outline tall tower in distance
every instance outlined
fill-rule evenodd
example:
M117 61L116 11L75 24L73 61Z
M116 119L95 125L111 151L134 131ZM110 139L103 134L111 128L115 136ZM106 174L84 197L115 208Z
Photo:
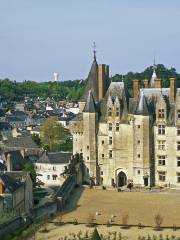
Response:
M55 82L59 82L59 73L55 72L53 73L54 79Z

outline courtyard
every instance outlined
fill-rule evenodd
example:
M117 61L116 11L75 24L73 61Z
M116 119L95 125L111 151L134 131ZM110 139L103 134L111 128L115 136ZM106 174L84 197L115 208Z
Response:
M80 230L85 233L87 231L91 232L94 229L86 226L90 220L90 216L94 218L94 223L100 224L98 227L98 231L103 234L107 234L111 231L115 231L120 232L129 239L143 235L151 234L160 235L158 234L180 236L180 218L180 192L176 191L168 192L170 191L158 192L119 192L112 190L103 190L84 188L80 187L75 189L64 210L62 220L66 224L61 226L57 226L53 223L58 221L58 217L48 224L49 233L37 233L37 239L39 240L45 237L51 240L57 240L64 236L73 232L77 234ZM155 215L161 214L163 219L162 224L162 231L160 232L154 230L155 225ZM130 226L128 229L123 229L121 225L123 224L123 216L128 216L126 224ZM111 219L110 227L106 226L107 222ZM138 228L139 222L144 226L140 229ZM177 227L176 231L173 231L172 225ZM77 225L69 224L75 221L78 223Z
M180 191L172 192L164 191L166 192L118 192L114 190L101 190L85 188L86 189L78 188L74 190L74 191L68 203L64 212L63 221L69 222L75 219L80 223L87 223L89 215L94 215L95 219L95 222L102 224L106 224L113 214L114 218L112 223L122 224L122 218L125 214L129 216L128 223L130 225L137 225L140 223L146 226L155 226L154 219L155 215L159 214L163 216L163 221L162 226L166 227L170 227L173 225L180 226ZM98 212L98 215L95 214Z

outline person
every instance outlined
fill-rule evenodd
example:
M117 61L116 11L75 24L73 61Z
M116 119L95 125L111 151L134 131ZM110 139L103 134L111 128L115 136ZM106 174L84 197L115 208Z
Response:
M131 181L127 186L127 187L131 192L132 186L133 188L133 183Z

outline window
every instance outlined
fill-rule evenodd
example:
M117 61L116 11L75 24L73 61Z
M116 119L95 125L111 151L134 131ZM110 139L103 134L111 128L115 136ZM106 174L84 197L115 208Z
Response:
M112 116L112 109L110 107L108 110L108 116Z
M54 166L53 165L53 170L56 171L56 167Z
M140 125L138 125L137 126L140 130Z
M104 140L102 140L101 144L102 142L102 146L104 144Z
M109 145L112 145L112 137L109 137Z
M177 183L180 183L180 173L178 171L177 176Z
M87 156L87 160L89 160L89 156Z
M180 167L180 157L178 155L177 160L177 167Z
M180 119L180 109L178 109L177 112L177 118Z
M164 118L165 116L165 110L163 109L159 109L158 112L158 117L160 118Z
M57 176L58 175L52 175L53 180L56 180Z
M112 150L109 150L109 158L112 158Z
M103 171L101 171L101 175L103 175Z
M166 141L164 140L159 140L158 143L158 150L165 150L165 145Z
M140 144L140 140L138 140L138 144Z
M50 178L50 175L47 175L47 180L51 179Z
M180 135L180 128L177 128L177 135Z
M102 158L104 158L104 154L102 154Z
M109 123L109 131L112 131L112 123Z
M159 157L158 155L158 163L160 166L164 166L165 164L165 156L164 155L160 155Z
M158 134L163 135L165 134L165 125L158 125Z
M89 146L87 146L87 150L89 150Z
M138 170L138 174L140 174L140 170Z
M166 175L165 171L160 171L159 174L159 181L165 181L166 179Z
M138 158L140 158L140 154L138 154Z
M119 123L116 123L116 131L119 131Z
M119 109L117 107L116 112L116 116L119 116Z
M177 149L179 152L180 148L180 141L178 141L177 144Z

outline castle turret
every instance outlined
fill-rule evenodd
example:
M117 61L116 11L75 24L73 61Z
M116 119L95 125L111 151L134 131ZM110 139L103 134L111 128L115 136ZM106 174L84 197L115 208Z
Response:
M83 111L83 130L84 128L83 137L84 141L83 142L83 153L86 169L86 180L90 182L91 181L95 183L99 182L98 181L97 176L97 117L96 106L94 98L91 89L88 94L87 101L85 107Z
M150 159L150 139L149 134L150 124L149 117L148 108L145 96L143 90L141 88L139 100L135 115L134 138L134 169L138 169L136 180L138 182L146 186L151 184Z

